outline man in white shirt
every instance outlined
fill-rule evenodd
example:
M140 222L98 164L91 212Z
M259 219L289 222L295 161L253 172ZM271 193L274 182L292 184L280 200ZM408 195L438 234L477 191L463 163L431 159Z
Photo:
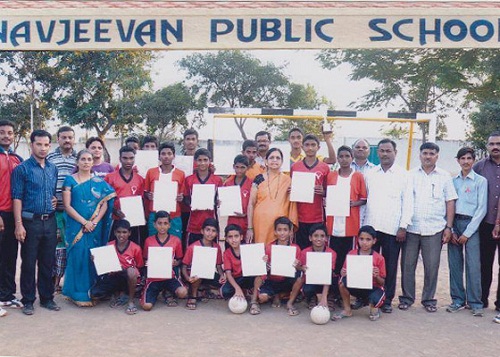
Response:
M421 302L428 313L437 312L437 301L434 297L436 291L442 244L448 243L452 236L452 229L455 211L455 201L458 197L453 184L451 176L448 172L436 167L436 163L439 157L439 148L436 144L428 142L421 145L420 150L420 156L421 166L410 171L410 177L412 181L414 207L413 211L412 224L408 226L406 240L403 244L401 261L402 275L402 294L399 298L400 303L397 307L401 310L407 310L415 302L415 274L419 253L421 253L424 267L424 283Z
M356 140L352 146L353 152L353 157L354 159L350 166L356 171L361 172L364 176L372 168L375 166L375 165L367 159L370 153L370 145L366 139L361 138Z
M391 303L395 295L399 255L402 243L406 238L406 229L410 225L413 212L413 199L411 185L407 171L395 163L397 151L395 141L388 139L382 139L377 146L377 153L381 163L369 170L365 175L368 197L364 224L373 226L377 232L377 241L373 249L379 252L381 248L385 261L386 269L386 277L385 284L386 298L381 310L386 313L392 312Z

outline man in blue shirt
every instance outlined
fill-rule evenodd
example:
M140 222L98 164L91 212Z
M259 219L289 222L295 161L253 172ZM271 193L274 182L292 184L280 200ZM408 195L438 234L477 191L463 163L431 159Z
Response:
M56 191L58 172L56 166L45 159L50 149L51 135L43 130L34 130L30 137L31 157L15 168L12 174L12 190L13 208L15 223L15 236L21 243L21 290L24 315L33 315L37 286L41 306L53 311L57 311L61 309L54 301L54 286L52 280L52 271L57 243L55 209L57 202ZM35 273L38 264L38 281L35 283Z

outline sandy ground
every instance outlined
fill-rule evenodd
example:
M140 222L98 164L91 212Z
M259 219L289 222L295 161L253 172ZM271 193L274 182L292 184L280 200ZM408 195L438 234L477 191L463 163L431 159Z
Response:
M402 312L397 309L391 314L384 314L378 322L368 321L368 308L356 311L353 318L318 326L310 322L308 309L300 303L301 314L296 317L288 317L285 309L263 306L261 315L253 316L249 314L237 315L230 313L224 301L216 300L198 304L198 311L188 311L183 307L185 301L181 300L179 307L171 308L159 302L151 312L140 311L136 316L127 316L122 309L111 309L106 302L92 308L79 308L66 301L60 295L55 298L62 308L61 312L50 312L35 305L35 315L29 317L16 310L9 310L9 315L0 319L0 356L164 356L170 354L178 356L262 356L266 355L283 356L423 356L497 356L500 333L500 325L492 322L495 312L490 307L483 318L473 317L467 309L454 314L445 312L445 308L449 301L448 274L446 250L443 250L437 296L440 309L434 314L427 313L419 304L415 304L408 312ZM420 261L417 282L422 283L422 266ZM421 285L417 284L417 300L420 294Z

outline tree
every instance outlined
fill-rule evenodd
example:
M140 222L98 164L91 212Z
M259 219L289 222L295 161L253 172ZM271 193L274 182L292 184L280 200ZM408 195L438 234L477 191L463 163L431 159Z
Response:
M399 110L403 112L438 113L438 136L443 137L447 131L443 121L445 111L452 108L456 109L457 100L462 90L469 88L470 80L468 73L470 53L464 50L446 49L430 49L390 50L325 50L317 57L324 68L331 69L336 67L343 63L349 63L352 67L351 79L357 81L364 79L369 79L375 82L376 87L372 89L355 104L357 109L362 110L385 107L390 104L399 104ZM428 124L421 124L421 128L424 142L428 129Z
M144 94L146 88L151 85L150 66L153 56L151 52L143 51L130 52L122 51L103 52L99 51L90 51L88 52L67 52L62 56L58 69L63 76L64 90L59 107L59 112L63 120L71 125L76 125L86 129L95 129L99 137L103 138L114 126L115 131L124 132L134 127L141 119L134 110L136 101Z
M233 108L256 107L267 107L282 106L287 96L288 80L282 72L283 68L270 63L263 63L248 53L234 50L236 51L219 51L215 53L199 54L194 54L181 59L178 63L181 69L187 71L187 78L192 81L191 88L201 102L209 105L226 106ZM238 128L243 139L248 139L244 129L247 118L235 118L234 121Z
M472 127L471 131L467 133L467 138L472 144L476 148L485 152L486 150L486 143L491 132L500 130L500 99L495 101L490 101L483 104L479 107L479 111L475 112L470 115L470 122Z

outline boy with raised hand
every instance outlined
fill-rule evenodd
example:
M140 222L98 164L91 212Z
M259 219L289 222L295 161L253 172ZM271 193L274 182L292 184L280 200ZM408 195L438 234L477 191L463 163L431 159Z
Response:
M372 249L376 241L376 230L371 226L362 226L358 233L358 243L359 249L351 250L348 255L373 255L373 288L369 289L347 288L347 281L349 277L347 274L347 261L345 261L341 272L341 279L339 282L339 289L342 299L344 308L341 313L332 316L332 320L335 321L352 316L352 310L350 302L351 295L364 300L368 300L370 308L370 312L369 319L374 322L380 318L380 313L379 308L383 305L385 298L384 286L386 274L384 257Z
M324 222L323 200L326 190L326 180L330 171L329 166L317 158L317 153L320 147L319 139L313 135L306 135L302 142L303 149L306 155L304 159L296 162L291 168L290 174L293 178L294 172L300 172L311 173L315 175L314 200L312 203L297 202L297 206L299 226L296 236L296 242L302 250L310 245L309 238L309 230L312 225Z
M157 234L147 238L144 245L143 256L145 261L147 262L150 247L171 247L173 251L173 268L180 266L183 256L182 244L180 238L169 233L170 223L170 217L168 212L159 210L155 215L155 219L154 223ZM187 289L185 288L174 270L172 270L172 275L170 279L157 279L148 277L141 298L141 305L144 310L148 311L152 309L160 292L167 291L179 298L185 298L187 295ZM165 299L165 303L170 307L178 306L176 299Z

